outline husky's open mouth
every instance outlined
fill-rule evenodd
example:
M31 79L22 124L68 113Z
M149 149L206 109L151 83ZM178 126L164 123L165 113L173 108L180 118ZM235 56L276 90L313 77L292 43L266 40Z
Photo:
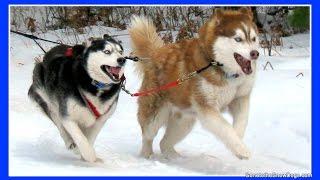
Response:
M236 61L240 66L243 72L248 75L252 73L251 62L251 61L245 58L239 54L238 53L234 53L234 57Z
M102 71L104 71L112 80L118 82L116 81L120 81L120 77L121 78L119 74L120 74L121 68L122 67L114 67L106 65L102 65L101 67Z

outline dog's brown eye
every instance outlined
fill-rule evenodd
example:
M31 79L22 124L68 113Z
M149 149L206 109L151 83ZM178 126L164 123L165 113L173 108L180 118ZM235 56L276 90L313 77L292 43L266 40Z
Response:
M235 37L237 38L234 38L236 42L242 42L242 38L239 37Z
M122 49L121 51L118 52L122 55L123 53Z
M256 41L256 37L253 37L252 40L254 43Z
M107 50L102 51L106 54L110 54L112 53L108 50Z

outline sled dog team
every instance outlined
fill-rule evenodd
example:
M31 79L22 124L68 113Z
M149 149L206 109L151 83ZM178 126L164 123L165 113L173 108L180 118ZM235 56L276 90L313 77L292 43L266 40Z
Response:
M243 141L248 119L250 96L255 79L256 69L256 61L259 57L258 46L258 33L257 28L253 21L253 15L250 9L244 7L237 10L225 10L217 9L208 21L199 29L197 38L182 40L176 43L166 44L157 33L155 26L149 18L136 16L132 17L131 25L129 29L133 54L143 60L136 63L138 71L142 78L141 91L158 87L178 79L183 75L196 71L213 62L218 62L222 66L213 66L173 88L146 96L138 97L138 110L137 115L142 133L142 144L141 155L148 159L153 153L153 141L159 129L164 126L166 130L160 144L161 153L167 158L174 158L179 156L174 147L190 133L197 119L205 129L221 140L234 155L241 159L249 159L250 151ZM39 105L41 109L56 126L67 148L80 155L85 161L92 162L101 161L97 156L93 147L96 138L106 121L115 111L124 77L124 71L126 60L121 43L106 34L102 39L94 40L89 44L70 47L63 45L56 46L46 53L42 62L36 63L33 73L33 82L28 93L31 99ZM233 124L228 123L221 114L226 110L233 116Z

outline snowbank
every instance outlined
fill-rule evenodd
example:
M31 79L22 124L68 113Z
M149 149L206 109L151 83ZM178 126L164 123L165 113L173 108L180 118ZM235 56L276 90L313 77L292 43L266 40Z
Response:
M301 34L290 37L284 39L284 48L279 52L283 55L270 57L264 56L259 59L259 70L252 96L249 124L244 140L254 154L250 160L239 160L230 153L217 139L197 125L189 136L177 146L177 150L185 157L175 160L168 161L162 157L158 145L164 130L161 130L155 141L155 155L150 161L139 157L141 142L140 128L137 122L136 113L137 108L136 99L129 97L126 93L121 93L118 108L113 116L109 119L98 138L95 146L98 156L104 160L104 164L90 164L83 161L65 148L57 130L51 122L30 101L27 96L27 91L31 83L31 77L35 57L43 53L32 41L10 33L9 98L9 176L34 175L71 175L75 176L80 175L98 176L111 175L243 175L247 172L289 172L296 173L311 172L311 64L309 40L309 34ZM126 68L127 87L134 91L139 87L140 81L133 69L133 63L129 62ZM73 36L68 36L58 31L40 35L46 38L57 40L62 38L72 41ZM108 31L112 34L126 34L126 31L118 31L108 28L103 29L92 27L92 35L100 36ZM120 36L126 53L130 52L129 36ZM263 65L268 61L272 63L274 70L263 71ZM53 44L41 42L47 50ZM295 76L303 72L303 76Z

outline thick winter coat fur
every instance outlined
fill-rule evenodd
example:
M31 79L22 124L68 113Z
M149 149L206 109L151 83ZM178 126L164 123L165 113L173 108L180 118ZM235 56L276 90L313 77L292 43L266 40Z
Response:
M258 57L258 44L257 29L253 21L252 11L244 7L237 11L227 11L217 10L211 18L203 26L199 31L199 38L184 40L177 43L165 44L156 32L156 28L150 20L144 17L133 17L131 26L129 30L134 54L142 59L138 65L138 69L143 79L141 87L141 91L159 86L175 80L181 76L199 69L207 65L213 60L223 63L223 67L213 67L175 88L149 96L138 97L138 118L142 132L142 147L141 154L145 157L150 157L153 152L152 148L153 140L161 126L167 125L166 132L160 143L161 152L167 157L175 157L179 154L174 150L174 145L181 141L191 130L197 118L204 128L221 140L237 157L246 159L250 157L250 151L242 140L247 124L249 109L249 99L254 82L256 62L255 61ZM227 108L233 117L233 125L229 124L221 114ZM237 78L230 76L236 74Z
M27 95L39 105L42 110L55 125L59 131L61 136L65 143L66 147L80 153L82 158L87 161L92 162L99 160L96 155L93 145L98 134L108 118L112 115L115 110L120 90L120 79L112 78L112 72L117 72L116 77L121 77L123 73L123 68L125 61L122 54L122 48L120 44L112 39L108 38L107 39L94 41L87 47L80 45L72 47L73 51L73 55L65 55L70 47L63 45L56 46L46 53L42 62L36 64L33 73L33 82ZM98 119L93 112L88 106L88 100L95 106L96 110L102 114ZM106 86L102 90L93 83L98 81ZM106 68L113 68L114 71L107 73Z

